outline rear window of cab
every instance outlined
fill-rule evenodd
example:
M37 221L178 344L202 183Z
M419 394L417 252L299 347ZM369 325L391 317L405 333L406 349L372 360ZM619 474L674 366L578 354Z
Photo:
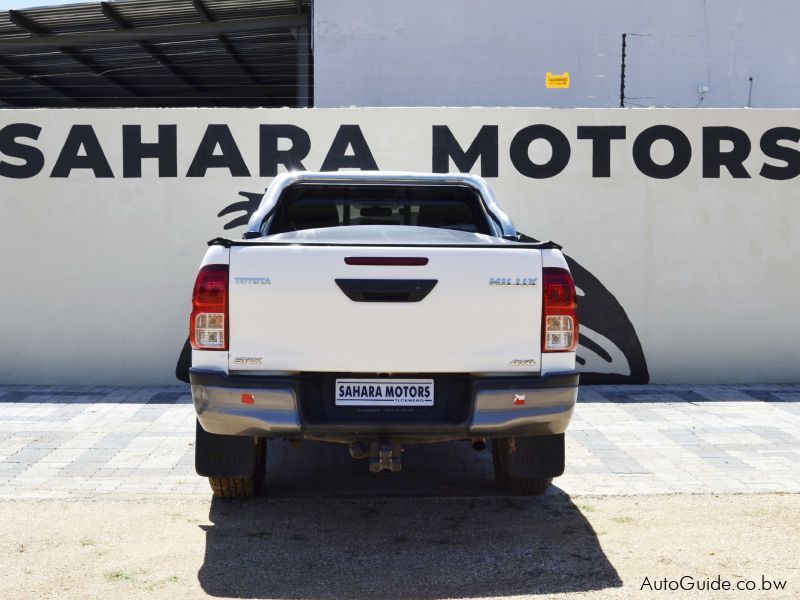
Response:
M310 229L358 225L406 225L450 229L472 233L491 234L487 213L479 193L468 186L350 185L296 184L285 189L276 207L275 215L266 233L273 234Z

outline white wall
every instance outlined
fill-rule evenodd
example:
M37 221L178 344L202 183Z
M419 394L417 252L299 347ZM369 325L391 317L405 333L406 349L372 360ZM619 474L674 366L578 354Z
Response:
M341 124L358 124L380 169L429 171L432 167L432 125L447 125L464 148L484 124L498 126L499 176L488 181L522 232L563 243L566 252L598 278L624 308L640 340L653 382L799 382L800 324L794 305L800 294L797 178L777 182L759 175L763 164L785 164L765 156L758 145L763 133L771 128L800 126L800 110L714 110L374 109L311 110L193 109L153 110L0 110L0 258L0 383L77 383L138 384L172 382L176 360L186 337L192 283L207 240L220 235L238 235L222 226L238 213L219 218L216 213L240 199L239 191L259 192L270 180L259 176L259 124L296 124L308 132L313 146L303 166L318 170ZM572 150L566 169L549 179L533 179L520 174L509 159L509 145L521 129L541 122L564 133ZM640 172L631 155L635 137L657 123L675 126L689 138L693 152L688 168L672 179L654 179ZM122 177L122 125L141 125L144 141L155 141L158 124L177 126L177 177L158 177L155 159L143 159L142 177ZM724 168L719 178L703 177L702 127L715 125L741 127L753 144L745 166L751 178L734 180ZM233 177L227 168L211 168L203 178L185 176L209 124L227 124L251 176ZM76 168L64 179L50 176L73 125L92 125L114 177L100 178L90 169ZM628 138L611 142L610 178L592 177L592 143L577 139L576 127L623 124ZM9 141L9 125L22 122L41 128L37 140L18 138L16 143L37 148L45 161L38 173L26 178L9 178L7 169L27 163ZM534 162L549 161L549 145L538 140L530 146ZM655 160L669 163L672 154L665 141L653 145ZM799 149L796 140L783 142L795 159Z
M752 107L800 107L800 38L797 34L800 4L793 0L674 0L667 2L632 0L575 0L500 0L494 3L478 0L325 0L314 4L315 105L321 107L356 106L504 106L619 107L622 35L627 32L626 105L681 107L748 107L749 78L753 76ZM571 72L572 82L569 90L547 90L544 82L546 72ZM701 104L697 89L702 83L710 88Z

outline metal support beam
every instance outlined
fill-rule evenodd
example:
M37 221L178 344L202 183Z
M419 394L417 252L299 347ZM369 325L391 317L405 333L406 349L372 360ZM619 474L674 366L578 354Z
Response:
M0 56L0 64L1 66L22 78L29 83L46 88L63 98L70 100L75 98L74 94L69 93L62 87L44 78L40 77L10 57L6 56ZM18 11L9 9L8 13L10 21L25 31L35 35L40 35L48 33L46 30L26 17ZM3 99L8 102L13 102L14 100L7 98Z
M308 27L308 16L303 14L294 14L285 16L239 19L136 28L120 28L115 31L98 31L74 33L36 35L25 38L0 39L0 52L18 52L24 49L39 48L56 48L60 46L86 46L106 43L135 42L185 36L214 36L222 34L262 32L273 30L289 30L295 27ZM112 8L112 14L118 15ZM104 2L103 6L111 6Z
M310 37L308 27L299 27L294 31L296 42L296 76L297 80L296 89L296 107L306 108L311 106L310 65Z
M27 32L36 35L43 35L50 34L51 32L40 26L20 12L16 10L9 10L8 13L10 21Z
M95 75L102 77L119 88L128 96L134 95L127 85L122 81L106 72L106 70L98 65L88 57L79 52L77 49L67 46L63 46L55 48L63 54L69 57L74 61L84 67ZM34 35L51 35L52 32L18 11L10 10L9 15L10 20L16 25L22 29Z
M202 97L206 97L208 91L201 86L181 69L171 63L170 59L160 50L148 41L142 40L137 40L138 45L152 57L156 62L170 71L184 83L191 88ZM101 2L101 8L104 15L122 31L136 31L130 23L121 15L115 10L109 2Z
M204 4L202 0L193 0L193 5L196 11L198 12L205 22L215 22L216 20L208 9Z
M131 29L132 25L126 20L114 9L111 6L108 2L101 2L101 9L105 17L109 20L119 29L124 30Z
M60 96L67 99L75 99L74 94L69 93L61 86L47 80L47 78L38 76L22 65L18 63L11 57L0 55L0 65L30 83L44 87L54 92ZM12 103L13 100L6 100Z
M263 81L258 76L249 64L240 57L233 47L228 38L225 34L218 34L217 39L231 58L235 61L244 74L248 76L255 85L263 85ZM205 5L202 0L193 0L193 4L195 9L205 22L216 22L216 19Z
M97 64L88 57L82 54L76 49L69 47L62 47L58 49L64 54L68 56L73 60L83 66L92 73L106 80L122 90L128 96L133 96L138 95L122 80L108 73L107 70Z

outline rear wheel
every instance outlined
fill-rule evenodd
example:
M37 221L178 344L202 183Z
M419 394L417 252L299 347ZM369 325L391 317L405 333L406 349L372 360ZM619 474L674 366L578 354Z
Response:
M513 495L536 496L544 494L552 482L553 477L534 477L520 476L511 472L510 463L512 453L530 453L528 449L518 448L514 438L498 438L492 440L492 454L495 479L498 486L503 490ZM523 461L527 458L537 458L533 457L519 456Z
M252 476L238 477L209 477L209 482L215 497L226 498L251 498L257 496L262 490L264 481L266 464L266 440L258 437L252 447L255 454L255 470Z

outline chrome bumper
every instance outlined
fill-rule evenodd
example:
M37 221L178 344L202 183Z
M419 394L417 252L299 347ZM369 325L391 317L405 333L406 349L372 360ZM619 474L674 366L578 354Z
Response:
M290 381L276 380L274 386L267 387L252 385L232 387L211 384L195 383L196 377L192 381L192 395L199 422L207 432L217 434L274 437L297 437L301 431L297 399L298 395L298 386ZM245 396L248 403L242 401Z
M360 436L384 433L412 438L417 434L444 439L558 434L565 431L571 419L578 393L578 375L572 372L539 377L475 377L472 382L471 410L466 422L448 424L393 421L385 424L377 420L368 424L362 423L331 422L329 428L315 423L313 433L317 438L327 431L341 436L349 434ZM303 437L304 430L299 399L301 386L299 378L231 376L222 373L194 370L190 372L193 399L199 422L206 431L217 434L274 437Z
M576 376L573 383L572 378L544 379L546 386L528 387L510 382L501 390L489 380L476 383L474 410L469 428L469 432L472 437L507 437L515 435L540 435L564 433L571 419L577 399L578 389Z

